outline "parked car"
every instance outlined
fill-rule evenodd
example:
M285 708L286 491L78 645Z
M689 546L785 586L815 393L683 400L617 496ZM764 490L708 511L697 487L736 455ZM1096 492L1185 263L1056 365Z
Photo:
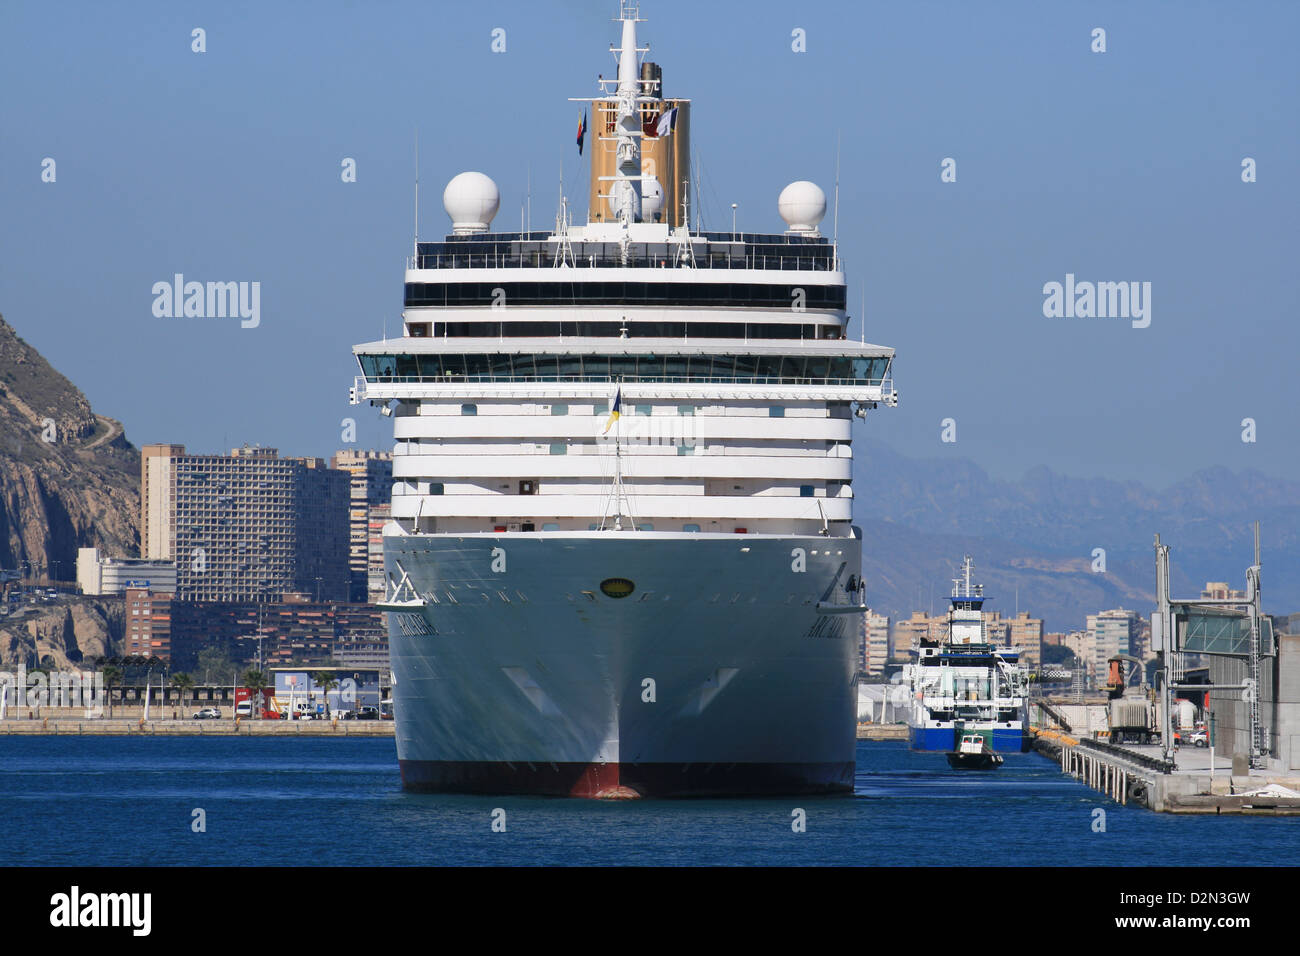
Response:
M1209 736L1207 731L1203 729L1198 729L1191 732L1186 739L1196 747L1201 748L1207 748L1209 745Z
M206 707L193 714L193 719L221 719L221 714L219 708L213 707Z
M378 708L371 706L364 706L357 711L355 719L362 720L376 720L380 719Z
M252 710L251 703L247 701L242 701L235 706L235 716L237 717L249 718L252 714Z

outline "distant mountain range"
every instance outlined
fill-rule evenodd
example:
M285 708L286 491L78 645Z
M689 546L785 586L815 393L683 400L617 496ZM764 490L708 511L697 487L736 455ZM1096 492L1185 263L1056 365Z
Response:
M968 459L907 459L877 440L855 440L855 519L865 534L864 563L869 604L894 618L932 607L941 613L963 554L972 553L991 608L1013 615L1016 605L1043 619L1048 632L1083 628L1086 614L1121 606L1149 615L1154 601L1154 534L1171 547L1171 585L1175 597L1198 596L1206 581L1225 581L1234 588L1245 588L1245 570L1253 558L1253 520L1261 521L1262 583L1267 613L1300 611L1300 482L1214 466L1159 492L1138 482L1069 478L1040 465L1018 481L996 480ZM1105 549L1106 573L1092 572L1095 548Z

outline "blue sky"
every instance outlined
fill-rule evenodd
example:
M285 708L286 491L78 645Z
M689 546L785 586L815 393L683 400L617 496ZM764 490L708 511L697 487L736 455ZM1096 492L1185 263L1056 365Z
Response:
M906 455L968 457L998 476L1014 477L1038 463L1072 475L1141 479L1159 487L1213 463L1293 476L1300 461L1300 404L1295 395L1299 76L1294 55L1300 9L1295 3L645 3L641 32L664 71L666 93L693 98L692 137L703 163L705 224L728 229L733 201L743 230L779 231L775 197L787 182L808 177L832 192L837 132L842 137L839 230L856 336L865 291L868 340L896 347L900 408L875 414L864 427ZM514 227L531 165L534 226L553 219L561 167L571 195L584 196L584 167L572 144L577 108L566 97L592 95L596 73L613 74L614 3L211 3L62 4L9 1L0 10L0 310L21 335L85 391L97 410L123 420L132 442L179 441L200 452L256 441L295 454L328 454L340 446L340 419L356 415L362 446L388 446L392 421L347 404L352 344L398 332L403 261L412 240L413 135L421 129L422 235L442 231L441 187L459 170L485 170L504 193L497 226ZM156 319L151 286L179 272L196 281L260 281L262 325L243 330L235 320ZM1045 319L1042 286L1070 273L1080 280L1151 282L1151 327L1137 330L1121 319ZM358 182L341 182L342 158L357 159ZM940 442L941 420L956 418L957 442ZM957 182L939 181L943 158L956 159ZM1258 182L1241 182L1242 158L1256 160ZM206 29L207 52L191 52L192 28ZM490 52L493 28L506 29L506 53ZM807 53L791 52L792 29L806 30ZM43 158L56 160L57 182L41 182ZM1240 441L1245 417L1257 421L1257 442ZM1106 29L1106 53L1090 50L1095 27Z

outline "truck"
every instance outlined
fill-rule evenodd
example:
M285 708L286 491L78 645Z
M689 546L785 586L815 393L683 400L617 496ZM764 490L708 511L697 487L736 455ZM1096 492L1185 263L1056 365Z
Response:
M1127 742L1149 744L1159 733L1159 717L1156 706L1149 698L1144 666L1141 660L1131 655L1120 653L1109 658L1107 688L1109 695L1108 713L1111 743L1120 744Z
M235 691L235 714L236 718L251 719L255 716L255 703L256 692L246 687L238 687ZM281 720L286 716L282 711L273 693L268 690L263 690L261 719Z
M1143 744L1150 744L1155 736L1159 735L1158 717L1154 703L1143 698L1130 696L1110 700L1109 708L1110 742L1118 744L1129 742Z

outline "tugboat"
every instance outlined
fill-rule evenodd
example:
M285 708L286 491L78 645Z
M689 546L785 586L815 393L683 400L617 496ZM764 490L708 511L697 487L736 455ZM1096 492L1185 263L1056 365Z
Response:
M946 754L948 762L953 769L995 769L1003 763L1004 757L990 749L983 734L967 734L962 737L958 750Z
M956 758L976 758L982 754L1023 753L1029 749L1027 701L1029 681L1029 670L1019 663L1019 652L1012 647L999 647L990 639L983 615L983 586L972 581L972 557L964 558L962 577L954 580L946 634L939 639L922 639L915 662L904 667L904 680L910 689L909 738L911 750L947 753L951 764Z

